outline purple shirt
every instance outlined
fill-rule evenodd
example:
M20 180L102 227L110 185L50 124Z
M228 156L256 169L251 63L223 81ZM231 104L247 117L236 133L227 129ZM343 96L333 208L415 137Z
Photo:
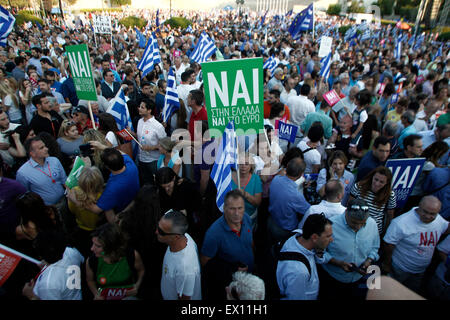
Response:
M15 180L10 179L6 178L1 178L0 185L0 240L3 240L6 235L9 234L14 235L15 229L18 224L18 217L17 210L15 205L15 201L18 197L26 192L25 187L20 183Z

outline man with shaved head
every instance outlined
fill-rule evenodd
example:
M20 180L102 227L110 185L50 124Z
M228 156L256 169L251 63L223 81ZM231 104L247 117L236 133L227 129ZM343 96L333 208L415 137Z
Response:
M418 206L392 220L383 239L385 244L385 258L382 265L383 269L394 278L412 290L418 292L426 269L430 265L434 250L441 236L441 235L450 233L449 222L440 216L441 204L438 198L431 196L425 196L421 200Z

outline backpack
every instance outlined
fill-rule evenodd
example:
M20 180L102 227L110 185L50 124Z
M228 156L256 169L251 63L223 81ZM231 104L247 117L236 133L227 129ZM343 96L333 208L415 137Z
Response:
M285 243L289 238L279 242L275 244L271 247L271 256L272 260L271 269L271 273L268 285L271 289L274 295L271 299L279 299L283 297L280 293L279 287L277 281L276 275L278 263L280 261L289 261L287 260L297 261L304 264L308 270L311 279L311 266L306 256L299 252L288 251L280 252ZM269 292L268 290L265 292Z

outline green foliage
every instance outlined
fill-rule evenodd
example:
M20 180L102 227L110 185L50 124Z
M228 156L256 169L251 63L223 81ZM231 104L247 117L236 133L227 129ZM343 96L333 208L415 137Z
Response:
M418 7L406 6L405 7L401 7L399 10L399 15L405 19L406 20L411 21L415 21L416 17L418 13Z
M338 30L340 34L344 35L347 31L347 30L351 28L351 25L347 25L339 27L340 28Z
M134 16L130 16L119 20L119 24L120 24L127 28L134 27L143 28L146 26L147 22L145 19Z
M175 29L179 28L184 29L193 23L191 21L183 17L172 17L164 22L164 24L166 24L170 25L171 28L175 28Z
M42 25L44 24L42 19L33 15L28 12L24 11L19 11L15 18L16 18L16 25L23 25L24 22L28 22L30 21L35 24L37 22L38 22Z
M437 39L439 41L449 41L450 39L450 30L449 32L445 32L439 35Z
M360 5L358 1L352 1L350 6L347 9L347 13L365 13L365 7Z
M116 6L131 5L131 0L111 0L111 4L112 6Z
M339 4L330 4L326 12L329 15L340 15L342 8L343 7Z
M380 12L382 16L388 16L392 14L393 10L393 2L390 0L379 0L373 4L376 5L380 8Z

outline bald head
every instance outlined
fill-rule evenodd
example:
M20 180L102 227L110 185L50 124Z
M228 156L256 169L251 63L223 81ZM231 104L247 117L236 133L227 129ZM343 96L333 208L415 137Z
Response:
M419 203L419 207L416 209L416 213L418 214L421 221L426 224L433 222L435 220L441 209L441 203L440 201L437 197L429 195L431 196L427 196L423 197Z
M339 180L335 179L331 179L326 183L325 187L325 191L326 199L329 202L340 202L342 199L344 195L344 185Z

